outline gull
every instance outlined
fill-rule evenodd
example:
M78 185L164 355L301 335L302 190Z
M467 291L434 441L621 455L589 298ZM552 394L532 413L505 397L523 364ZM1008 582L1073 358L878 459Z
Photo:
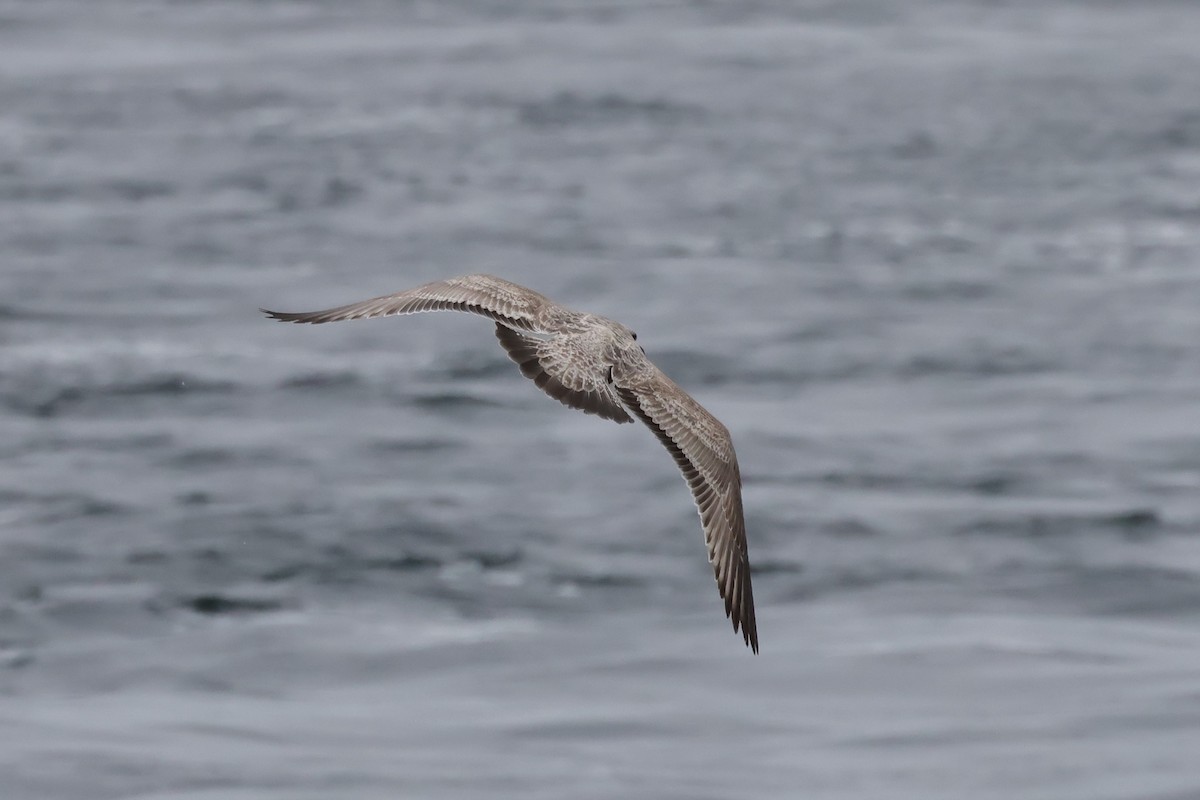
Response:
M666 447L685 478L699 513L709 558L728 618L754 653L759 652L742 504L740 472L731 437L726 427L647 359L635 333L623 324L598 315L574 311L526 287L490 275L478 274L432 282L415 288L325 310L295 313L260 310L277 321L313 324L447 310L473 313L493 320L500 344L526 377L562 404L621 424L640 419Z

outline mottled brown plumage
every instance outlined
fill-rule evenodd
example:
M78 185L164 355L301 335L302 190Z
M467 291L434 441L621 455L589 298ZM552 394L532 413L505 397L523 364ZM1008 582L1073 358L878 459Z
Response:
M298 313L263 311L274 319L299 323L319 323L443 310L467 311L495 320L498 341L523 373L547 393L565 405L621 423L632 421L631 414L644 422L668 449L688 484L700 514L709 557L728 617L755 653L759 652L742 505L740 473L730 434L721 423L649 361L628 327L604 317L573 311L529 289L490 275L472 275L435 282L402 292L321 311Z

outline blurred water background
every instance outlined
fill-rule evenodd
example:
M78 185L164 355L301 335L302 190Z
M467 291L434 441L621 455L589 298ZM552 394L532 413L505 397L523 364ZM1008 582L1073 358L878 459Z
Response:
M1186 2L755 1L224 2L0 1L0 795L6 800L410 798L1154 798L1200 798L1200 5ZM518 374L480 318L443 314L309 329L267 322L256 307L309 310L482 270L631 325L654 360L732 428L741 458L763 654L752 657L724 619L688 493L668 455L642 426L617 426L561 408Z

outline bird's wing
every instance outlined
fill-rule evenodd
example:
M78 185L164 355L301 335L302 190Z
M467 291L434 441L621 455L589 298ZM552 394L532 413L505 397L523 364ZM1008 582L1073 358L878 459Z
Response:
M560 308L545 296L517 284L489 275L470 275L430 283L416 288L333 308L310 312L279 312L260 309L270 317L282 321L300 323L320 323L443 310L463 311L478 314L516 328L537 331L545 330L550 311Z
M522 373L548 394L567 406L620 423L633 422L607 380L607 366L598 362L592 350L585 347L578 336L560 335L539 339L514 330L499 322L496 325L496 336L509 356L519 367Z
M709 556L727 615L753 651L759 651L742 503L740 473L731 438L726 427L659 370L647 362L647 367L612 384L622 402L656 434L674 458L691 490L701 518Z

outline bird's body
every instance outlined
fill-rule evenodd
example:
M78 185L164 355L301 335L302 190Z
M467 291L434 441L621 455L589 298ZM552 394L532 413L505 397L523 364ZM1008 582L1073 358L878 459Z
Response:
M755 653L758 645L742 506L740 472L729 432L721 423L649 361L631 329L606 317L570 310L529 289L490 275L472 275L435 282L406 291L322 311L299 313L265 311L272 319L300 323L318 323L444 310L466 311L493 319L500 344L526 377L564 405L620 423L641 419L667 447L687 481L700 514L709 556L727 614Z

